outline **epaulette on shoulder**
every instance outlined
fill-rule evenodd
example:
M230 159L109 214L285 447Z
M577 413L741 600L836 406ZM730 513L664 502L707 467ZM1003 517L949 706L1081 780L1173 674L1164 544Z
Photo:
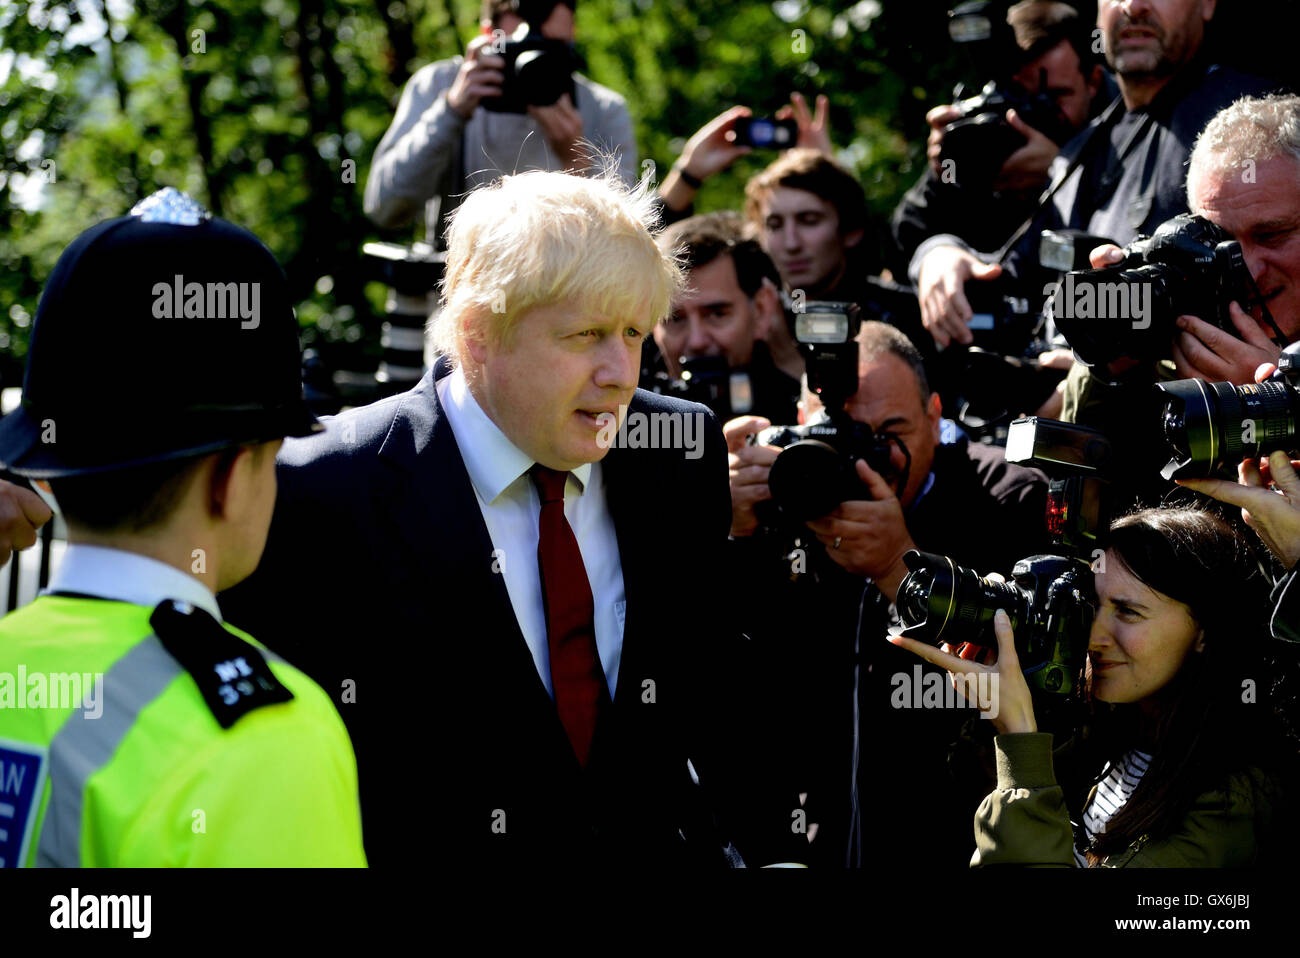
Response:
M150 616L150 623L163 646L192 676L212 713L223 729L228 729L245 714L263 706L290 701L295 697L273 674L260 650L229 631L209 613L186 602L168 599L159 604Z

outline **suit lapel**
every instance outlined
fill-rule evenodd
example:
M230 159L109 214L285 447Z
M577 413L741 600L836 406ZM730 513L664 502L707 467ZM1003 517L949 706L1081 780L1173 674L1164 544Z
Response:
M493 569L500 569L479 505L454 436L434 389L434 374L445 369L440 362L406 397L379 452L389 481L376 484L376 511L388 516L409 557L405 567L410 580L408 587L425 596L427 628L435 629L449 641L483 643L471 661L487 664L493 671L485 680L500 686L502 677L525 690L526 700L518 705L555 712L515 616L503 576Z
M649 585L653 580L653 559L648 549L656 539L645 527L643 502L639 494L638 476L628 450L620 446L611 449L602 462L607 502L618 542L626 605L616 699L620 706L640 696L645 669L647 610L653 598Z

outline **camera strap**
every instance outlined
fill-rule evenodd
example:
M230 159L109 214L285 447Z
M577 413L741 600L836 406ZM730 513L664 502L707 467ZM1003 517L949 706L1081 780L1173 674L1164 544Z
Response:
M1043 210L1053 198L1074 175L1098 144L1098 137L1108 136L1111 129L1125 113L1122 97L1117 97L1100 116L1083 144L1065 170L1040 196L1034 209L1028 217L996 253L996 262L1003 263L1009 254L1030 230ZM1102 180L1102 186L1112 193L1122 174L1123 161L1146 129L1147 124L1145 120L1130 136L1121 148L1117 158L1108 169ZM1107 182L1113 175L1113 183L1106 187Z

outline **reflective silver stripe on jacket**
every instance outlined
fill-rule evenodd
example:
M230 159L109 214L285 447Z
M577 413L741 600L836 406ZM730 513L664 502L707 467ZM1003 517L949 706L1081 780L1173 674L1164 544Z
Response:
M94 719L87 718L82 710L74 712L53 738L49 747L50 798L40 836L36 864L41 867L79 867L84 793L89 779L110 760L144 709L158 698L183 669L165 649L157 637L152 635L135 646L112 666L102 679L103 714Z

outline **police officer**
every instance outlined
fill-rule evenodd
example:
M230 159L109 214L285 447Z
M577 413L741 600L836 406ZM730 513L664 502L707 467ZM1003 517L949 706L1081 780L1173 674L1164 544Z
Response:
M297 327L283 275L272 255L252 234L209 214L183 194L167 188L138 204L129 215L94 225L65 249L46 286L33 329L21 407L0 423L0 463L14 474L47 483L68 526L69 546L47 592L0 622L0 866L364 866L355 760L344 726L324 691L302 673L222 621L215 594L251 574L262 554L275 498L275 454L283 438L320 430L301 397Z

